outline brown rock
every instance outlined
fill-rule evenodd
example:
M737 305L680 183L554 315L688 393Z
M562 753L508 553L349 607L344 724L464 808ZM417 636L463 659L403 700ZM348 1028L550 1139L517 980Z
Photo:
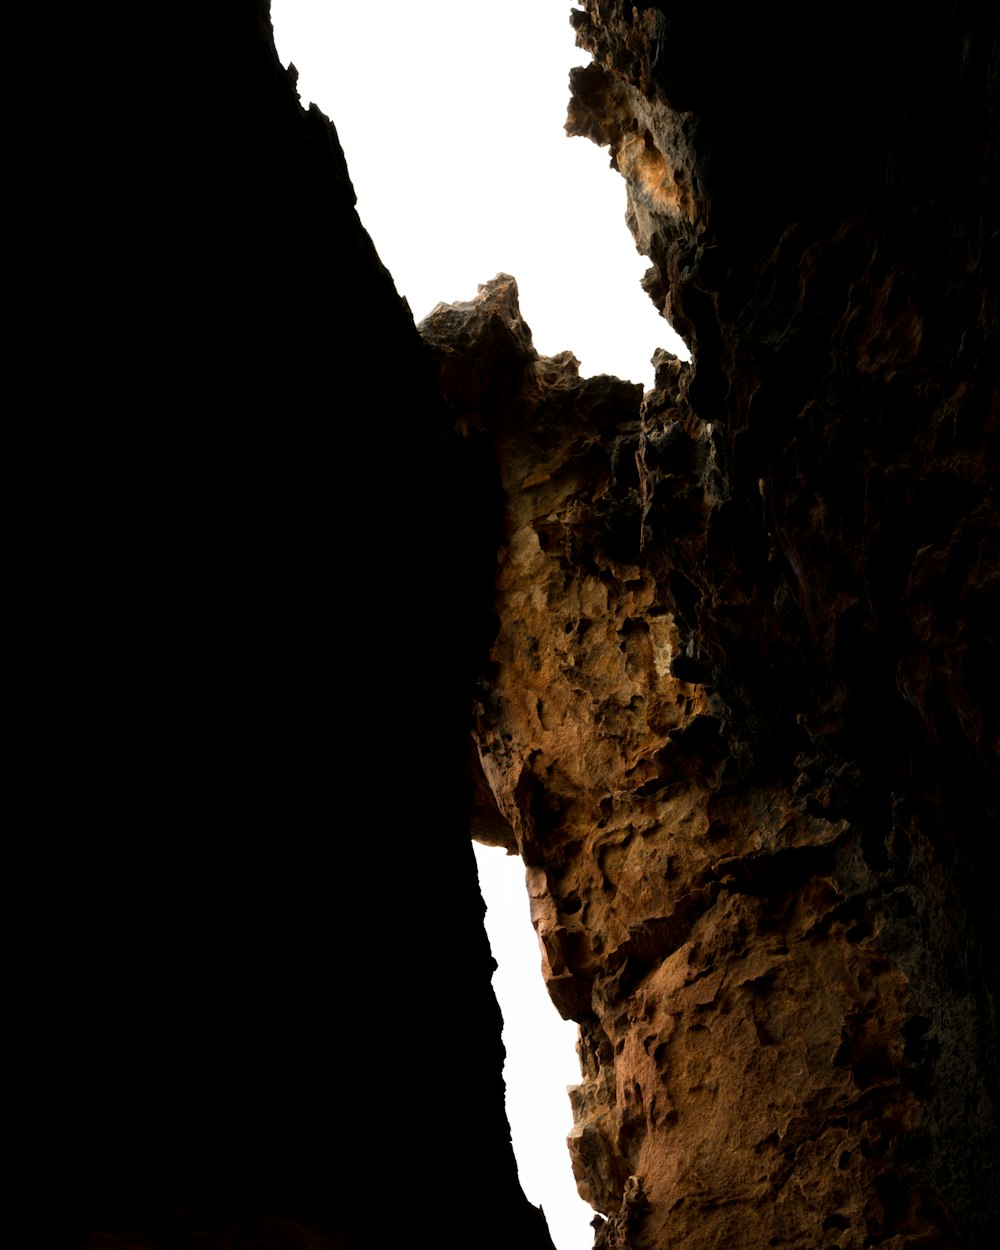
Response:
M996 30L969 6L910 14L905 38L886 16L872 16L859 43L845 13L829 27L804 18L797 36L808 53L789 66L775 17L591 0L573 20L595 64L574 74L569 129L606 145L628 188L629 226L654 264L645 285L695 349L691 367L661 354L655 390L644 396L607 378L579 380L571 358L537 359L504 276L424 324L458 425L492 441L506 502L494 600L498 626L477 703L474 739L484 779L524 861L545 979L561 1013L580 1022L581 1085L574 1091L571 1154L581 1193L606 1217L597 1244L619 1247L986 1247L997 1225L996 913L998 783L997 692L997 240L986 188L997 186ZM840 81L864 84L845 101Z
M265 0L202 13L196 44L170 9L131 19L132 56L71 43L85 81L44 141L60 183L40 256L59 238L74 262L38 280L61 294L33 376L49 418L25 510L34 650L24 731L35 860L19 873L30 992L14 1014L33 1058L24 1146L34 1243L84 1246L309 1245L375 1250L412 1243L545 1250L545 1223L519 1192L502 1109L501 1044L466 826L523 856L545 976L558 1009L581 1025L570 1154L582 1194L600 1211L595 1244L611 1249L984 1250L997 1235L999 762L996 195L1000 102L996 13L975 2L801 10L589 1L572 19L595 64L574 74L569 129L606 145L627 186L629 227L652 264L644 286L693 347L690 367L662 353L651 393L609 377L581 379L572 353L539 359L505 275L415 329L359 220L336 131L316 109L304 113L270 43ZM81 156L64 156L67 131L85 138Z

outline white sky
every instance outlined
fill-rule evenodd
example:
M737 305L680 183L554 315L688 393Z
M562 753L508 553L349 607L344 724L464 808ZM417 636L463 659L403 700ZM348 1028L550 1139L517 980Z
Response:
M418 322L439 302L465 301L498 272L513 273L519 284L522 311L542 355L569 349L580 359L584 376L606 372L651 387L653 350L662 346L687 359L687 350L638 285L649 262L638 254L625 222L625 182L609 168L609 153L584 139L565 136L569 69L591 59L576 47L569 21L570 0L384 0L272 0L272 15L280 60L297 65L302 103L314 100L336 124L358 197L360 217Z
M507 1053L504 1074L507 1087L506 1105L522 1187L531 1202L543 1207L556 1250L590 1250L594 1242L593 1209L578 1197L566 1141L572 1125L572 1113L566 1089L582 1080L576 1051L577 1025L562 1019L550 1001L541 972L539 947L531 922L523 866L519 857L508 857L502 849L474 844L482 892L487 905L486 928L498 967L492 981L504 1018L503 1042Z
M625 222L625 187L602 148L565 134L569 69L590 59L574 46L569 0L354 0L271 0L278 57L297 66L302 103L313 101L334 121L344 148L363 222L418 322L439 302L465 301L498 272L512 273L518 281L522 310L542 355L569 349L580 359L584 376L606 372L650 387L654 378L650 358L658 346L687 359L686 349L638 285L649 261L638 255ZM572 1121L566 1086L580 1081L575 1026L560 1019L544 989L520 860L476 846L490 938L500 968L493 981L505 1020L507 1105L523 1188L532 1202L543 1205L557 1250L591 1250L593 1211L577 1197L565 1141Z

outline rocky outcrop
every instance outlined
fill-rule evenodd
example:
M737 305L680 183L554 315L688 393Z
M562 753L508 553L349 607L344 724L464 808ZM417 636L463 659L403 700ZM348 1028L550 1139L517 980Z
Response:
M438 309L420 329L439 359L443 394L466 437L492 442L505 499L495 595L497 629L476 701L475 749L498 812L487 834L522 854L546 979L559 1011L579 1022L583 1082L574 1092L573 1163L582 1194L607 1218L598 1246L982 1247L997 1221L996 953L998 936L997 515L997 54L996 25L972 6L910 12L905 28L869 13L859 42L845 10L829 25L803 20L791 63L775 18L592 0L573 20L595 64L574 74L569 129L606 145L628 188L628 223L652 263L645 286L693 347L691 367L663 354L649 395L608 378L580 380L570 356L538 359L503 275L469 304Z
M26 458L31 688L22 727L33 853L15 879L25 898L27 996L14 1015L31 1051L29 1128L16 1138L35 1184L20 1187L34 1243L86 1247L269 1246L546 1248L544 1223L518 1189L502 1107L501 1044L467 830L522 854L551 997L581 1027L571 1155L581 1191L603 1216L596 1245L621 1250L776 1247L831 1250L982 1250L997 1228L998 672L997 488L998 24L985 5L815 6L787 21L770 10L589 1L572 19L595 64L574 74L569 129L606 145L627 186L629 226L652 263L644 285L692 346L691 366L661 354L650 393L612 378L581 379L571 354L539 359L503 275L467 304L439 308L417 333L356 214L347 166L330 122L299 104L260 1L204 7L195 37L163 9L130 17L128 56L72 47L83 81L45 148L60 176L56 238L68 254L34 378L46 402L39 455ZM66 131L85 137L80 157L63 154Z

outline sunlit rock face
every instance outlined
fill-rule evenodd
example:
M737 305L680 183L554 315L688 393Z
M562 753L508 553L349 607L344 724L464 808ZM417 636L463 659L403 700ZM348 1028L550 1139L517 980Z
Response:
M539 360L517 312L514 283L501 275L468 304L438 309L420 328L439 362L444 397L464 438L492 445L505 501L495 583L496 636L481 669L474 736L481 788L495 796L487 840L506 841L523 856L545 977L559 1011L580 1023L581 1069L570 1148L581 1192L606 1218L596 1243L625 1250L726 1247L976 1247L991 1245L997 1223L996 904L998 880L997 239L994 203L999 125L996 26L973 5L909 9L904 24L842 7L783 28L773 15L592 1L572 19L595 64L574 75L569 128L607 145L627 187L629 224L652 263L645 285L696 351L690 368L663 354L650 394L608 378L580 380L571 355Z

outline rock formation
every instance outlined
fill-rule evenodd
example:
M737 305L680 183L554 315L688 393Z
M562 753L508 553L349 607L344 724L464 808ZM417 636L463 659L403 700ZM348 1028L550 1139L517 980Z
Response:
M239 2L200 11L196 30L131 12L132 55L114 67L115 108L97 108L98 75L78 99L74 123L87 137L86 189L73 199L82 263L94 259L89 306L39 377L59 399L57 417L36 423L45 441L27 515L34 518L32 685L26 740L37 824L25 922L34 938L28 1004L15 1018L30 1036L29 1135L18 1143L32 1177L25 1244L98 1248L233 1247L392 1250L407 1244L552 1249L543 1219L520 1193L503 1104L501 1027L468 827L466 745L474 663L487 641L493 534L480 535L465 448L449 430L424 347L360 220L334 126L314 107L305 111L273 48L267 4Z
M581 1067L570 1152L581 1192L598 1210L596 1247L612 1249L984 1250L998 1227L998 781L997 217L1000 53L996 16L966 0L891 13L853 4L796 13L590 0L572 18L594 64L573 74L568 129L606 146L627 188L628 224L651 264L644 286L692 347L690 366L661 352L652 391L608 377L581 379L571 353L539 359L506 274L414 327L357 216L337 132L315 107L304 113L272 47L265 2L220 7L158 82L166 144L151 143L148 118L101 127L117 212L85 232L112 300L102 318L74 322L72 389L105 418L73 425L49 456L39 510L46 594L33 739L46 815L44 1003L34 1007L45 1071L34 1167L48 1194L31 1208L45 1245L116 1246L548 1247L544 1223L519 1192L502 1110L501 1043L467 829L522 855L547 986L562 1015L579 1022Z
M801 21L790 56L787 29L772 15L591 0L572 18L594 64L574 73L568 129L607 146L627 185L629 227L652 264L644 285L692 346L691 366L663 354L649 395L609 379L579 380L570 358L537 359L506 277L484 286L475 304L437 311L420 329L441 357L442 391L461 425L489 431L507 501L496 588L497 632L476 710L475 739L484 777L524 864L548 987L563 1016L579 1021L583 1083L572 1093L576 1125L570 1144L581 1193L607 1218L596 1244L625 1248L986 1246L997 1226L996 982L998 853L997 232L997 25L972 6L910 11L905 23L847 9Z

